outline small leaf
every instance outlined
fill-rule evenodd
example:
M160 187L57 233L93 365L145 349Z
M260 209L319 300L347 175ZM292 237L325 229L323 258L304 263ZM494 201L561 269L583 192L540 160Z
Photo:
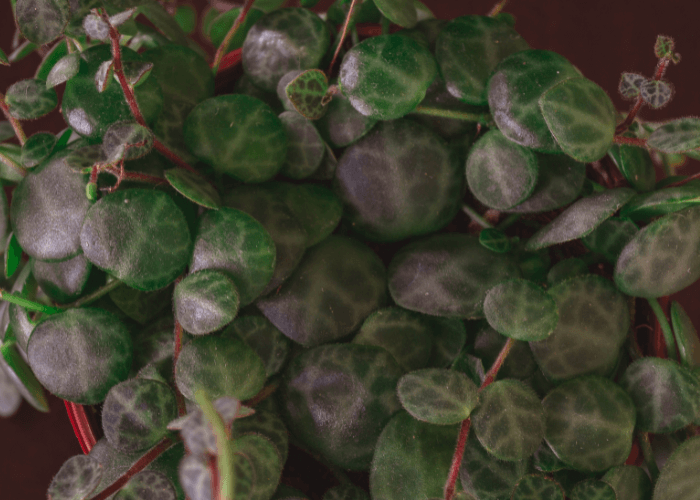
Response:
M56 108L58 101L56 92L52 89L47 89L45 80L28 79L17 82L9 87L6 94L6 101L11 115L16 118L26 120L38 118L47 114Z
M2 358L3 368L21 394L33 407L42 412L49 412L49 407L48 402L46 398L43 386L37 378L25 359L18 346L15 342L6 342L0 348L0 358Z
M13 127L9 121L0 121L0 142L11 138L15 135Z
M655 54L657 58L673 57L674 53L675 45L674 40L670 37L663 35L658 35L655 43L654 50Z
M53 134L46 132L39 132L28 138L22 148L21 160L23 165L29 169L38 165L48 157L52 151L56 142L56 138Z
M10 64L5 53L1 48L0 50L0 64L9 66Z
M138 7L138 12L142 14L161 32L171 41L179 45L188 46L187 38L180 26L174 18L159 4L155 2L149 2Z
M48 44L60 36L70 20L70 6L68 0L17 0L15 7L15 18L22 33L28 40L38 45Z
M206 208L215 209L221 205L221 199L219 194L213 186L202 176L181 168L177 168L164 171L165 177L174 189L191 201Z
M400 401L404 408L416 419L433 424L448 425L458 423L467 418L478 403L477 386L463 373L451 370L431 368L413 371L401 377L398 383L397 390Z
M179 5L175 11L174 18L184 33L189 34L193 33L197 25L197 11L190 5Z
M680 356L680 360L682 365L691 369L700 366L700 342L697 331L690 317L678 302L673 301L671 305L671 315L673 330L676 340Z
M105 41L109 40L110 35L109 32L109 25L99 16L95 14L88 14L83 21L83 28L88 36L96 40Z
M553 479L537 475L527 475L519 480L512 494L511 500L564 500L564 492L561 486Z
M700 148L700 118L690 117L674 120L658 128L651 134L647 140L647 145L652 148L657 149L665 153L681 153Z
M91 494L99 484L102 478L103 468L95 459L89 456L82 455L78 455L70 458L63 464L52 481L47 492L48 498L55 500L83 500L89 498Z
M7 244L5 249L4 262L5 277L9 279L13 276L19 266L21 259L22 250L13 232L10 234L7 240Z
M110 59L101 63L95 75L94 80L97 90L101 93L105 91L112 80L112 76L114 73L114 61Z
M656 109L660 108L667 104L671 100L673 93L673 88L670 83L658 80L645 80L640 88L641 96L647 104Z
M79 70L79 58L80 54L76 52L65 56L57 61L47 76L46 88L52 88L69 80L77 74Z
M39 48L36 44L30 42L27 40L18 47L8 56L8 60L12 63L17 62L25 58Z
M622 96L629 99L636 99L640 94L642 85L647 79L642 75L631 73L624 73L622 73L618 89Z
M122 62L124 74L129 85L133 87L137 87L143 83L149 76L153 68L153 63L149 62L131 61Z
M601 480L611 485L615 491L618 500L651 500L652 488L652 484L650 479L645 470L640 467L631 465L621 465L608 470Z
M484 300L484 312L491 327L503 335L514 339L526 341L537 341L545 339L554 331L559 319L559 315L555 301L544 289L535 283L527 280L518 279L503 282L490 289Z
M21 404L22 398L20 393L6 372L2 362L0 362L0 417L10 417L17 411ZM5 336L5 341L9 340L6 331Z
M119 26L123 24L127 21L134 15L136 11L135 7L129 9L113 15L109 17L110 24L115 27Z
M416 24L418 20L417 13L413 0L375 0L374 2L376 6L384 16L394 23L405 28L413 28Z
M484 228L479 235L479 241L481 245L490 250L497 253L506 253L511 250L512 246L510 238L501 231L495 228Z
M615 491L611 485L603 481L594 479L589 479L577 483L568 493L569 500L617 500L617 496Z
M102 148L108 163L114 163L121 160L133 160L144 156L149 153L153 146L154 138L153 133L147 128L134 122L119 122L110 126L103 138Z
M316 69L312 69L303 72L289 83L285 90L287 96L298 112L311 121L321 118L325 113L328 107L323 104L323 99L328 89L328 79L323 71Z

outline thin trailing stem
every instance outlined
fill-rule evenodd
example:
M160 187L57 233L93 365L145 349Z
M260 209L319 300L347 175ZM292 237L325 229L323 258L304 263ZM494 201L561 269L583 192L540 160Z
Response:
M616 135L621 134L628 129L633 122L640 109L643 107L644 102L641 96L639 96L633 107L628 114L624 121L617 126L615 131ZM658 61L654 77L653 79L658 81L662 79L670 62L670 58L664 57Z
M99 299L122 284L121 280L113 279L92 293L83 297L72 303L58 306L63 310L81 307L89 304Z
M18 305L29 311L36 311L48 314L54 314L62 311L61 309L43 304L15 295L4 290L0 289L0 300Z
M700 172L696 173L691 176L687 177L686 178L664 186L665 188L681 186L691 181L698 179L700 179Z
M97 495L89 500L105 500L118 491L135 475L140 472L174 444L172 439L167 437L162 440L154 447L152 448L135 463L121 476L109 486Z
M253 407L274 393L278 388L280 384L278 380L262 388L259 393L252 398L243 402L246 406Z
M352 2L344 23L342 32L332 59L327 71L327 75L330 77L335 63L347 35L348 29L357 0L352 0Z
M223 41L217 50L211 67L214 73L217 74L219 67L229 45L231 41L243 23L248 13L253 6L254 0L246 0L246 2L242 8L231 28L226 35Z
M230 440L227 435L225 426L223 420L216 410L211 400L203 389L199 388L195 391L195 400L200 407L205 417L212 426L215 437L217 450L217 460L219 484L217 489L212 489L219 492L217 496L215 492L215 498L222 500L233 500L235 488L235 475L233 472L233 460L234 456Z
M493 123L493 119L491 115L487 113L480 114L457 111L445 109L435 108L424 106L419 106L412 112L414 113L444 118L448 118L471 122L476 122L488 126Z
M198 175L199 175L199 172L182 159L156 138L154 136L154 140L153 147L158 151L164 156L180 167Z
M638 441L644 460L652 479L652 484L656 484L659 475L659 471L651 445L649 435L647 432L640 432L638 435Z
M656 298L648 298L647 300L651 307L654 313L663 333L666 345L668 356L672 360L677 361L678 357L675 339L670 325L664 311Z
M112 166L105 166L104 170L117 177L119 184L123 180L128 180L153 184L163 184L168 182L167 180L161 177L135 172L124 171L123 168L119 168ZM115 188L119 185L112 187Z
M64 400L65 407L76 437L84 454L88 454L97 442L86 414L83 406L79 404Z
M19 121L14 117L10 114L8 106L6 102L5 95L0 92L0 108L3 112L6 118L10 123L20 144L20 145L24 145L27 139L26 135Z
M20 164L16 162L11 158L7 156L0 152L0 162L4 163L10 168L16 172L23 177L27 175L27 170Z
M647 140L645 139L625 137L619 135L615 135L612 141L616 144L622 144L635 146L642 147L647 147Z
M462 210L475 222L484 228L493 228L493 225L490 223L473 209L465 204L462 206Z
M444 488L444 500L452 500L455 492L457 478L458 478L465 447L469 433L471 424L470 417L462 421L458 438L451 466L446 484ZM494 381L505 360L515 344L515 339L509 338L504 345L495 361L487 373L482 384L479 389L479 391L483 390Z

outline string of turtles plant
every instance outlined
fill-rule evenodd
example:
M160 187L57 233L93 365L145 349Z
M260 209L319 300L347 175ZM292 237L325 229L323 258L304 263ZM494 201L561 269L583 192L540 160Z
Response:
M500 3L488 14L436 20L422 2L410 0L338 0L323 16L312 12L313 0L285 9L283 0L257 0L223 13L209 9L200 26L217 51L212 61L188 35L198 23L189 7L144 0L18 0L12 4L19 34L10 56L0 50L0 63L9 65L37 49L45 54L34 78L17 81L0 96L0 176L12 198L9 206L2 190L5 289L1 323L0 411L12 415L22 398L46 412L45 389L63 399L85 454L68 459L48 488L48 499L299 500L307 497L281 480L291 443L314 454L342 483L323 493L323 500L508 500L693 500L700 489L700 341L687 313L667 297L700 279L700 176L673 176L673 166L686 157L700 159L700 119L691 116L663 123L641 121L638 110L663 106L674 95L665 71L680 60L671 39L660 35L654 48L659 62L653 77L623 73L619 91L636 102L627 114L617 112L607 94L561 55L529 47ZM21 122L43 116L58 107L58 85L64 85L60 109L68 129L25 136ZM239 59L244 72L231 91L214 96L214 75ZM101 405L102 437L88 423L84 405ZM350 481L346 471L365 471L370 491ZM652 153L670 175L657 181ZM669 459L654 457L665 446Z

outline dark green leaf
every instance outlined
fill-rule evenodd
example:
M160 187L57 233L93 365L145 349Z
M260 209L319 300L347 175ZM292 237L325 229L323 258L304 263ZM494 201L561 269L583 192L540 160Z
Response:
M142 84L143 84L150 74L153 68L153 63L147 62L128 61L123 63L123 69L125 77L129 85L133 87L137 87Z
M477 392L478 388L465 374L453 370L430 368L410 372L402 377L398 382L397 393L403 407L416 419L433 424L448 425L458 423L467 418L480 401Z
M484 228L479 235L479 241L481 245L490 250L497 253L506 253L511 250L512 246L510 238L501 231L495 228Z
M28 40L26 40L9 55L8 58L11 63L17 62L25 58L39 48L36 44L32 43Z
M642 99L653 108L657 109L666 105L673 98L673 88L671 84L667 82L658 80L645 80L642 84L640 90Z
M334 96L332 100L326 105L327 111L324 116L317 120L314 124L318 129L325 141L334 147L344 147L353 143L370 131L373 126L377 123L376 119L366 116L355 109L347 98L342 93Z
M642 75L631 73L623 72L619 83L618 90L623 97L629 99L636 99L640 94L642 85L647 79Z
M644 148L626 145L620 145L614 144L608 153L630 185L638 191L650 191L655 187L656 177L653 161L648 151Z
M590 479L579 482L575 485L568 494L569 500L618 500L615 491L612 486L602 481L594 479Z
M512 494L512 500L564 500L564 492L562 488L557 482L552 479L536 475L527 475L519 480Z
M417 13L413 0L373 0L376 6L382 14L392 22L406 28L411 28L415 26L418 20Z
M0 64L9 66L10 64L5 53L1 48L0 50Z
M647 145L652 148L657 149L665 153L681 153L699 148L700 146L700 118L690 117L673 120L658 128L651 134L647 140Z
M179 45L188 46L186 35L177 22L161 5L156 2L149 2L139 6L137 11L145 16L161 32L171 41Z
M653 500L694 500L700 488L700 477L697 473L697 463L700 463L700 436L695 436L687 440L674 450L662 469L654 490Z
M22 250L13 232L8 236L4 256L4 267L5 277L9 279L13 276L19 266L21 258Z
M690 317L678 302L674 301L671 304L671 317L674 335L676 339L682 365L691 369L700 366L700 339Z
M479 443L473 434L467 441L460 471L460 479L465 491L473 495L480 500L498 500L509 499L512 492L519 479L525 475L529 469L527 460L513 462L500 460L486 451ZM458 432L454 429L451 446L454 447L454 435Z
M1 369L4 369L5 373L18 391L34 408L42 412L49 412L49 406L41 383L25 360L24 354L20 352L18 344L6 338L4 344L0 347Z
M133 160L144 156L153 148L154 137L152 132L147 128L135 122L119 122L110 126L103 137L102 148L107 162L111 163L115 163L122 160Z
M13 127L9 121L0 121L0 142L11 138L15 135Z
M58 100L56 93L53 89L46 89L46 83L42 80L38 80L29 79L22 80L12 85L7 89L6 100L10 113L13 117L25 120L38 118L45 115L53 110L57 106Z
M75 257L64 261L52 263L35 260L32 272L43 292L47 294L50 298L60 303L66 304L75 300L79 297L85 288L93 265L85 258L83 254L80 254Z
M191 201L207 208L215 209L219 207L221 203L220 195L214 188L203 176L195 174L182 168L177 168L165 171L164 175L173 188Z
M22 33L28 40L38 45L42 45L51 42L60 36L67 25L70 18L70 8L68 0L17 0L15 7L15 18Z
M113 275L131 287L144 291L157 290L171 283L185 269L192 250L192 244L185 216L169 195L161 191L142 189L129 189L115 192L102 198L92 206L87 215L80 234L80 244L86 257L95 265Z
M73 78L79 72L79 53L69 54L58 60L49 73L46 79L47 80L46 84L47 88L51 88L61 84Z
M56 143L56 138L53 134L46 132L40 132L29 137L23 146L21 159L22 163L25 167L31 168L36 166L46 159L52 151Z
M114 500L140 500L146 498L150 500L177 500L177 496L176 489L166 475L160 472L152 471L146 471L140 472L131 478L127 484L114 496Z
M173 17L185 34L189 34L193 33L197 25L197 11L190 5L179 5L176 10Z
M96 404L104 400L110 388L127 378L132 359L132 342L127 328L116 315L101 309L79 308L52 315L38 324L31 335L27 350L30 366L43 386L58 397L81 404Z
M293 343L279 331L269 320L261 316L242 316L235 319L224 331L221 335L238 335L255 351L265 364L266 376L269 377L280 371L286 362Z
M322 100L328 90L328 80L324 72L316 69L312 69L303 72L295 78L286 86L285 91L286 95L297 111L309 120L316 120L320 118L325 114L327 107Z
M70 458L63 464L52 481L47 492L48 498L55 500L83 500L89 498L91 494L100 483L102 476L102 467L95 459L89 456L82 455L78 455Z
M278 116L283 123L287 138L287 146L286 161L279 172L286 177L294 179L302 179L308 177L318 169L326 153L326 147L317 130L309 120L295 111L286 111Z
M611 263L615 263L620 253L624 247L635 235L638 231L638 227L631 220L624 218L613 217L606 220L593 231L581 239L585 246L594 252L601 254Z
M547 274L547 284L551 287L571 278L588 274L588 265L583 260L576 258L566 258L553 265Z
M121 284L109 292L109 296L113 303L127 316L142 325L146 324L157 316L163 309L167 307L171 310L171 301L173 290L171 287L166 287L156 291L146 292L132 288L124 284Z
M612 486L617 496L616 500L651 500L652 488L651 480L643 468L631 465L622 465L609 469L601 479Z
M624 217L637 221L646 221L655 217L679 211L686 208L700 204L700 187L692 184L687 184L682 186L663 188L653 192L637 195L621 208L619 216Z
M224 39L236 20L240 13L241 7L236 7L216 16L207 27L203 28L204 33L209 37L213 45L218 48L222 44ZM266 13L264 11L254 7L248 13L244 21L238 28L236 33L228 45L228 51L232 51L241 48L251 27Z
M237 290L233 282L224 274L215 270L206 269L187 276L176 285L173 295L173 305L176 319L188 333L195 335L204 335L220 329L232 321L238 312L239 298Z
M331 488L324 493L323 500L370 500L370 498L364 490L357 486L351 483L345 483Z
M281 455L274 445L271 440L264 436L256 433L242 435L233 441L233 446L234 453L243 455L249 460L253 468L255 480L253 484L251 498L254 500L265 500L271 498L279 483L284 463L281 462Z

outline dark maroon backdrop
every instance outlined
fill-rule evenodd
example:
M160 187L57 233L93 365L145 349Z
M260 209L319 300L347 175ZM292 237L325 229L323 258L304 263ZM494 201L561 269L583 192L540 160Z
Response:
M618 109L627 110L629 103L621 99L616 90L620 73L624 71L637 72L651 76L656 63L652 48L657 34L675 37L677 50L682 54L682 62L668 70L667 77L675 86L676 97L668 106L658 111L643 111L642 116L655 121L690 115L700 115L700 93L698 87L700 80L700 38L697 17L700 12L700 4L693 0L512 0L505 10L516 16L516 28L533 48L553 50L565 56L582 71L585 76L599 84L609 93ZM23 402L19 412L10 419L0 419L0 499L40 500L44 498L51 478L69 456L81 453L61 401L51 396L51 413L42 415ZM491 0L424 0L439 18L445 19L468 14L486 14L495 2ZM6 88L15 81L32 76L39 61L35 54L10 68L0 66L0 90L4 93ZM9 0L0 0L0 47L9 52L14 29ZM675 297L694 318L696 325L700 324L700 309L697 305L700 287L696 284ZM65 127L57 111L48 119L26 124L28 133L49 129L55 132ZM681 172L688 173L700 170L700 163L692 161ZM319 3L319 9L324 10L331 2L327 0ZM193 4L201 7L207 3L200 1Z

